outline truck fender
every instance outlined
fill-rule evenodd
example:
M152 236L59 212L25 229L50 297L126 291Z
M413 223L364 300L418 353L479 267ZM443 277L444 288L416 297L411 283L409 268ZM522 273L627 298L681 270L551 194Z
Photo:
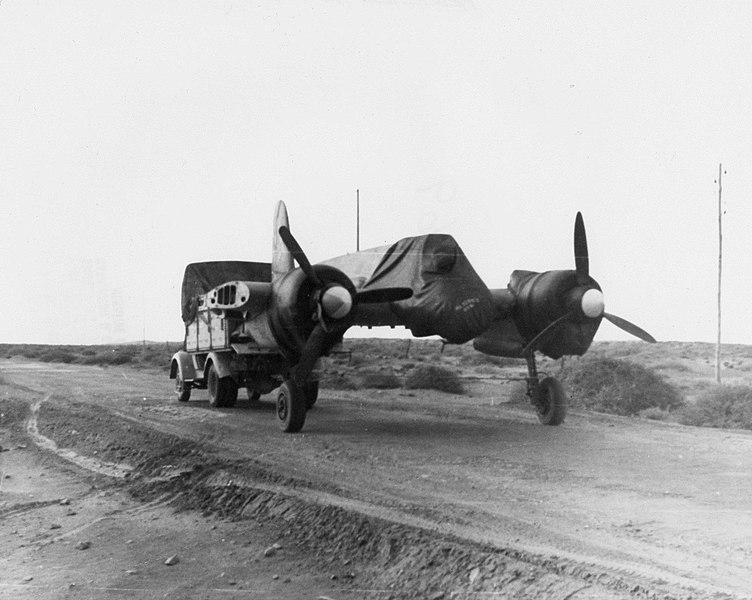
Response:
M220 378L232 376L231 364L233 356L233 352L210 352L206 358L204 378L208 378L208 371L210 364L214 364L216 372Z
M170 374L170 379L175 379L179 369L181 373L183 381L191 381L195 380L195 369L191 354L181 350L174 354L171 361Z

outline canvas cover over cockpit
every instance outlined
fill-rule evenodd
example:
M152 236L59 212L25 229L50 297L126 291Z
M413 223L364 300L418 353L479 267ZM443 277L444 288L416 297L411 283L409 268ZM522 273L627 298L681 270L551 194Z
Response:
M233 281L271 282L271 263L240 261L209 261L211 262L192 263L186 266L182 283L181 300L182 318L185 323L190 323L195 319L197 307L196 302L197 297L226 282Z
M397 317L397 321L409 329L417 337L438 335L453 343L463 343L478 335L488 327L492 320L494 312L490 291L478 275L453 237L446 234L428 234L403 239L388 247L362 252L367 257L380 255L381 259L372 270L360 289L364 290L384 288L405 287L413 290L413 296L407 300L391 303L388 308ZM358 253L326 262L340 268L354 280L360 279L365 269L347 268L358 263Z

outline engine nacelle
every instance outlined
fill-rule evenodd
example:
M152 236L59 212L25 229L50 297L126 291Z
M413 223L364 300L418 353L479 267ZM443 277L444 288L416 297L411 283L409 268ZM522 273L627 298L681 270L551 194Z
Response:
M318 289L312 280L299 268L288 272L275 282L270 304L269 321L272 331L282 353L294 364L300 359L301 352L318 319L324 317L317 314L317 294L324 293L327 287L343 287L353 299L356 292L351 281L344 273L334 267L323 265L313 265L313 269L319 279L324 285L324 290ZM324 351L328 351L341 337L343 332L339 326ZM346 316L337 323L345 326L348 320Z
M557 270L540 273L525 271L514 271L510 279L509 288L516 298L513 319L524 340L530 341L558 319L569 315L539 340L535 349L552 358L556 359L564 355L583 355L590 346L602 319L604 307L600 287L591 277L585 284L580 281L575 270Z

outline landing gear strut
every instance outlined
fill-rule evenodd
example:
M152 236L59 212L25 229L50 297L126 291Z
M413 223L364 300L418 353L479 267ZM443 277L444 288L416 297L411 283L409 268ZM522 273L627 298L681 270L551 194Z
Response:
M529 351L525 357L528 369L527 388L527 394L531 400L531 404L535 407L538 418L543 425L556 426L561 424L566 416L568 399L561 383L555 377L546 377L540 381L538 374L534 351Z

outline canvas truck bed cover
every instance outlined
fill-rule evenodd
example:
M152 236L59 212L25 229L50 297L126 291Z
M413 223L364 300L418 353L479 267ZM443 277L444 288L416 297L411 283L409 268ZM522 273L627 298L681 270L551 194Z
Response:
M271 282L271 264L267 263L240 261L212 261L210 262L192 263L186 266L182 284L181 300L182 318L185 323L189 323L196 317L196 297L206 293L215 287L229 281L240 281Z

